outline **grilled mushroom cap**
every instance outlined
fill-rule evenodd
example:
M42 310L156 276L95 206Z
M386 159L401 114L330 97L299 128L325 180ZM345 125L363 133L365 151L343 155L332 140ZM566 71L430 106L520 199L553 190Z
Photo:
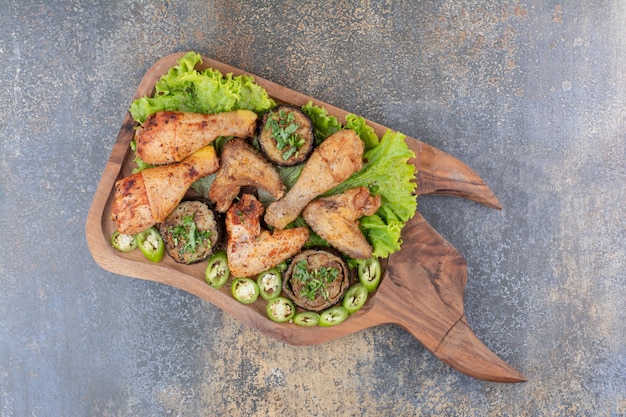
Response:
M318 249L308 249L301 252L293 258L286 272L283 290L288 297L297 305L307 310L319 312L339 302L350 284L349 269L343 260L338 256L326 250Z
M268 159L277 165L286 166L296 165L305 161L314 148L315 140L312 121L302 110L294 106L280 105L265 114L258 130L257 139L261 149Z
M164 240L167 252L177 263L192 264L206 259L213 251L221 236L221 227L218 216L211 207L209 202L203 199L189 199L180 203L173 211L159 226L160 234Z

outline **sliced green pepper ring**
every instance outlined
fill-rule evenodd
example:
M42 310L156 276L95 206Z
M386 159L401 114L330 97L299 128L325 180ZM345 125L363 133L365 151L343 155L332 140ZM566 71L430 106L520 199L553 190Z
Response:
M111 236L111 243L114 248L119 251L124 252L129 252L133 250L137 247L137 243L133 235L129 234L120 233L117 229Z
M380 284L381 274L381 266L379 261L377 257L373 257L365 260L359 261L357 268L358 275L360 282L364 284L368 292L372 292L377 289L378 285Z
M318 325L320 321L320 316L318 313L311 311L305 311L296 314L293 319L293 323L300 326L305 327L314 327Z
M231 285L231 291L234 298L238 301L244 304L249 304L254 303L257 299L259 295L259 288L255 281L249 278L236 278Z
M343 322L348 316L348 311L342 306L336 306L328 308L320 313L320 318L319 325L323 327L328 327L337 325Z
M214 253L209 259L205 272L205 281L212 287L218 289L225 285L230 276L230 271L228 267L227 256L223 249Z
M157 229L154 226L146 230L135 235L137 245L143 254L145 258L152 262L160 262L164 256L165 248L164 242Z
M284 297L276 297L268 302L266 307L266 311L268 316L272 321L280 323L287 322L293 318L295 314L296 309L294 303L290 300Z
M278 297L282 290L282 273L277 269L273 268L263 272L258 276L257 280L257 284L259 287L261 297L266 300L272 300Z
M355 284L346 291L342 304L343 307L347 310L350 315L361 309L367 300L368 295L368 291L365 285L361 282Z

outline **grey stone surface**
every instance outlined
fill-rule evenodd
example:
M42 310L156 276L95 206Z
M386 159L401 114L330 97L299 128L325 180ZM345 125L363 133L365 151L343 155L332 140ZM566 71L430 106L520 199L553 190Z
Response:
M330 2L124 1L44 1L0 0L0 409L1 416L210 416L214 415L409 416L422 415L475 416L626 416L625 260L626 152L626 7L623 1L334 1ZM248 328L210 304L175 288L107 273L95 264L84 241L85 216L125 113L143 74L157 59L169 53L194 50L364 116L445 150L473 167L495 191L505 207L499 212L453 197L425 196L419 199L419 211L467 258L469 273L465 307L468 320L480 340L530 379L528 383L509 385L483 382L466 377L440 362L407 333L393 326L382 326L320 345L294 348Z

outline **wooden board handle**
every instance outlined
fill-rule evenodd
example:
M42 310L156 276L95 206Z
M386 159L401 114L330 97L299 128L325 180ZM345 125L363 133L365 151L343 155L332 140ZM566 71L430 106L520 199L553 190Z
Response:
M378 291L375 305L371 314L378 317L378 321L395 323L408 331L436 356L460 372L479 379L498 382L524 382L526 377L508 365L479 341L467 323L464 312L464 293L467 277L467 269L465 260L451 244L435 231L418 212L415 217L405 226L402 234L404 243L402 250L391 256L385 277Z
M183 267L167 259L158 264L152 264L144 260L140 254L121 254L112 250L109 243L112 227L109 217L114 180L131 172L129 143L132 138L135 125L131 117L127 114L95 194L86 224L87 242L95 260L106 270L128 276L156 281L179 288L208 301L252 327L283 341L296 345L317 344L381 324L394 324L403 327L438 357L460 372L484 380L503 382L518 382L526 380L524 376L506 364L479 341L470 329L464 314L463 302L467 271L464 258L429 225L419 213L409 222L403 231L404 244L401 251L392 255L380 287L364 308L336 327L301 328L293 324L277 324L266 318L262 304L242 307L225 290L215 291L204 282L202 265ZM496 208L501 208L501 204L483 180L464 163L444 152L407 136L407 143L417 156L410 161L417 167L418 194L445 194L459 196ZM256 76L250 73L274 98L297 105L302 105L310 101L327 109L329 113L341 120L348 112ZM183 53L166 56L153 65L144 77L135 94L135 98L151 95L156 81L172 67ZM236 75L248 73L203 56L203 63L199 69L210 67ZM368 121L380 137L388 128Z

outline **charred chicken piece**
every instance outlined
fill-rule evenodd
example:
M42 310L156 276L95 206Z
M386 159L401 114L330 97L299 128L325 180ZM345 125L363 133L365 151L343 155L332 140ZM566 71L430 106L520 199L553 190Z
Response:
M146 169L117 181L115 185L115 192L111 209L111 219L115 222L120 233L135 234L147 229L155 224L163 221L180 202L193 182L216 171L220 165L215 150L212 146L207 146L189 156L179 163Z
M332 246L351 258L356 259L366 259L371 257L373 249L360 230L357 220L363 216L373 215L378 209L381 203L380 196L371 196L367 187L355 187L337 195L317 199L308 204L302 213L302 217L312 229Z
M309 249L303 251L294 257L286 271L283 291L296 305L310 311L319 312L339 302L350 284L350 277L349 270L345 262L338 256L326 250L316 249Z
M221 155L221 166L209 190L208 196L216 205L217 212L226 212L234 199L239 193L242 186L253 186L267 191L272 197L279 199L284 195L285 187L275 167L242 138L235 138L226 142Z
M265 114L257 135L257 139L261 149L270 161L281 166L291 166L304 162L313 150L315 142L312 120L298 108L293 106L282 105L276 107Z
M262 205L252 194L243 194L240 200L228 209L225 222L228 237L227 246L228 265L232 275L239 277L248 277L256 275L277 265L298 253L307 240L309 235L308 228L301 227L271 232L261 229L260 220L264 210Z
M348 178L354 173L361 169L364 144L357 134L351 130L342 130L330 136L315 149L306 163L299 177L294 185L283 198L270 204L265 215L265 221L270 225L278 229L283 229L290 223L297 218L307 204L316 197L331 189Z
M207 258L213 251L221 236L219 219L208 201L200 198L184 200L175 208L159 226L159 231L164 241L167 252L177 263L190 264L199 262Z
M247 110L238 110L210 115L197 113L172 111L164 111L151 114L137 130L135 134L136 148L136 153L145 163L155 165L167 164L180 161L201 148L210 144L217 138L221 136L228 136L249 137L255 135L257 116L254 112Z

